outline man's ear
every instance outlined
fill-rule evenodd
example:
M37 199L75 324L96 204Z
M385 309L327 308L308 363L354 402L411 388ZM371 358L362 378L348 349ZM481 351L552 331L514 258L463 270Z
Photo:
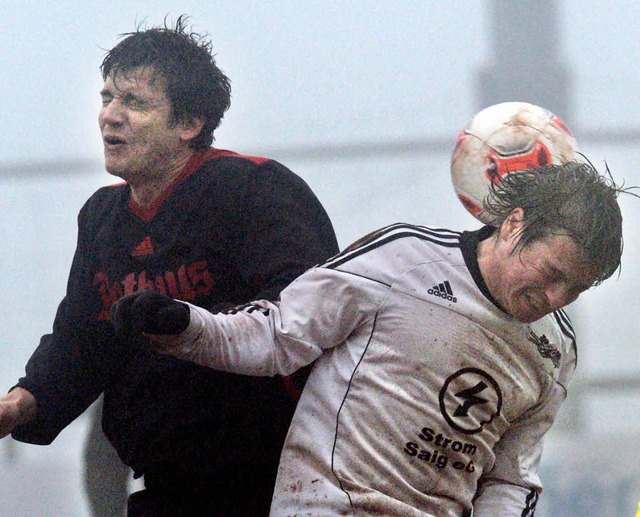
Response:
M188 142L194 138L199 135L204 125L204 120L200 118L194 118L188 121L181 122L180 125L182 129L181 136L181 140Z
M524 210L518 207L512 210L511 212L503 222L500 229L500 238L507 242L512 240L514 244L517 242L524 223Z

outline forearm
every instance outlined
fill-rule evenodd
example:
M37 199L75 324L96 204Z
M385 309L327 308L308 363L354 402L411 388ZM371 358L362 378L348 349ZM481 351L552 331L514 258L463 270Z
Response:
M208 367L239 374L268 376L278 374L287 375L314 361L326 350L343 344L356 327L374 316L381 300L387 292L386 286L359 276L322 268L314 268L298 278L281 293L280 301L276 304L264 300L255 302L226 314L212 314L202 308L191 306L191 315L188 328L174 341L157 347L163 352Z
M259 300L223 313L214 314L200 307L176 300L153 290L141 291L121 298L111 307L111 320L118 334L130 337L145 334L151 341L156 351L214 369L238 374L258 376L288 375L309 364L322 355L323 351L344 343L352 332L365 321L375 317L376 311L388 288L383 284L371 281L358 275L320 268L309 270L282 291L279 303Z
M159 351L212 368L239 374L259 376L287 375L312 362L323 352L318 346L302 342L283 329L279 312L276 306L267 302L257 302L264 304L263 308L254 304L255 310L239 311L235 314L212 314L198 307L190 306L191 314L189 327L177 337L161 336L154 336L153 340Z

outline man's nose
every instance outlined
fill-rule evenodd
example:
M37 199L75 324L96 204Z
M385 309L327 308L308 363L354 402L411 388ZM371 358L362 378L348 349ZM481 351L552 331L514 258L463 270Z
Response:
M100 118L103 123L110 125L117 125L122 123L124 119L124 111L123 107L117 99L113 99L105 105L103 105L100 111Z

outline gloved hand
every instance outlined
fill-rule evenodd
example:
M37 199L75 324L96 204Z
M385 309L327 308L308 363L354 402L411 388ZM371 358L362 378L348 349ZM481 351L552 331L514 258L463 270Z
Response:
M134 337L144 333L160 335L173 335L180 334L188 327L190 320L190 308L184 303L176 300L154 290L143 290L123 297L112 305L110 313L112 323L118 333L126 337Z

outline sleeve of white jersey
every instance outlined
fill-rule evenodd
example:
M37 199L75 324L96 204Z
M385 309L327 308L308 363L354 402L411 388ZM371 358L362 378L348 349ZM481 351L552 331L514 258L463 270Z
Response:
M215 369L240 374L259 376L288 375L318 358L324 350L340 345L358 327L373 317L386 291L382 285L360 276L327 268L320 267L308 271L283 290L279 302L257 301L230 312L214 314L190 304L191 314L190 326L179 336L179 343L164 349L165 353Z
M543 450L544 437L553 424L564 401L576 366L576 349L574 340L568 337L563 344L564 354L559 374L554 386L542 401L513 423L494 448L495 460L492 470L484 473L479 481L474 507L474 517L533 517L542 489L542 485L538 473Z
M493 468L481 476L474 506L474 517L533 517L542 486L538 474L543 448L544 436L552 424L564 397L564 391L557 390L549 401L533 409L524 417L514 423L495 446L495 462Z

